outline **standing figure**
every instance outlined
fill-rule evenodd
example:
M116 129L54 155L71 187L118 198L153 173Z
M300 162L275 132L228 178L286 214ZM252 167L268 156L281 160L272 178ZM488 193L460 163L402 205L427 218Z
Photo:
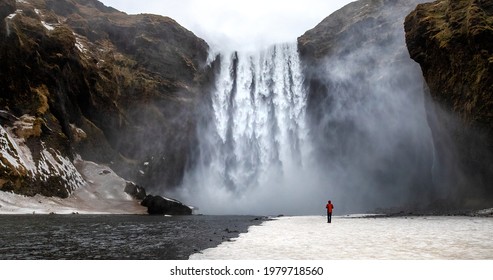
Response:
M329 199L327 206L326 204L327 213L328 223L331 223L332 212L334 208L334 206Z

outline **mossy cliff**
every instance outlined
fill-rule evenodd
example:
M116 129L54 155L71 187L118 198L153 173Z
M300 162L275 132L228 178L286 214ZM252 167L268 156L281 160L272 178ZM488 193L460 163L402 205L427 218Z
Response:
M434 137L439 165L446 166L456 161L455 171L442 176L448 176L450 185L474 191L477 200L493 197L493 2L486 0L463 0L459 1L441 0L420 5L406 18L405 25L407 47L412 58L419 63L426 81L426 89L436 105L427 108L428 119L434 135L446 133L451 136L448 140L454 149L447 149L443 140Z
M60 156L70 162L78 153L83 159L108 164L122 176L152 188L171 188L179 184L188 160L188 153L196 142L194 109L201 93L198 86L204 81L208 46L204 41L169 18L155 15L127 15L94 0L34 0L26 1L0 0L0 102L2 133L1 140L5 142L18 142L0 154L1 161L0 188L30 195L40 193L65 197L75 186L65 183L52 167L49 178L44 179L35 174L44 153ZM12 165L24 145L29 151L30 157L22 162L32 162L34 172L23 173ZM22 118L31 122L31 130L14 129L22 122ZM39 191L48 188L52 191Z

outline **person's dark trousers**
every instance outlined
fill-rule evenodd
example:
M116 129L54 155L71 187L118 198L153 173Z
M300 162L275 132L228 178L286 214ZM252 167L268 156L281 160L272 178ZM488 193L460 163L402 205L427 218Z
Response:
M329 213L328 211L327 215L328 219L328 223L332 223L331 222L332 213Z

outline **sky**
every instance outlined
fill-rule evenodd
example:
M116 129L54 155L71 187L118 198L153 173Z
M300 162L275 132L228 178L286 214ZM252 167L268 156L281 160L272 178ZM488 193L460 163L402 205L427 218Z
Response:
M130 14L149 13L169 16L201 38L205 39L210 46L217 51L236 50L254 50L267 47L275 43L293 42L306 31L314 27L326 17L343 6L354 1L350 0L258 0L241 1L221 0L148 0L144 1L128 0L99 0L107 5Z

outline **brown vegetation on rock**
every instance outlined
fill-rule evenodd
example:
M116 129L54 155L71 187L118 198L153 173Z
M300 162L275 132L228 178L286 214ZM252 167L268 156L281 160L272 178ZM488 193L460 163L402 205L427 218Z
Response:
M29 131L18 126L16 130L18 137L31 139L26 142L34 155L39 154L42 149L52 149L71 159L78 153L85 159L110 164L121 175L151 188L170 188L179 184L183 175L189 151L196 138L194 107L201 93L198 89L202 78L208 47L204 41L169 18L152 15L128 15L106 6L95 0L59 0L14 1L0 0L0 76L0 109L13 114L18 118L24 115L33 117L33 129ZM139 176L139 165L153 157L160 158L145 177ZM9 127L14 123L2 120L2 126ZM32 179L27 179L21 185L32 185ZM52 183L58 184L55 175Z
M445 133L449 134L454 147L455 155L443 147L445 143L434 137L440 163L446 165L453 159L459 163L456 169L462 171L450 175L450 184L474 194L473 199L480 201L491 199L493 195L493 30L493 2L485 0L466 0L462 1L440 0L431 3L421 4L406 18L405 25L407 47L412 58L419 63L423 72L429 93L438 106L427 108L428 118L434 135ZM456 116L456 120L450 118L449 115Z

